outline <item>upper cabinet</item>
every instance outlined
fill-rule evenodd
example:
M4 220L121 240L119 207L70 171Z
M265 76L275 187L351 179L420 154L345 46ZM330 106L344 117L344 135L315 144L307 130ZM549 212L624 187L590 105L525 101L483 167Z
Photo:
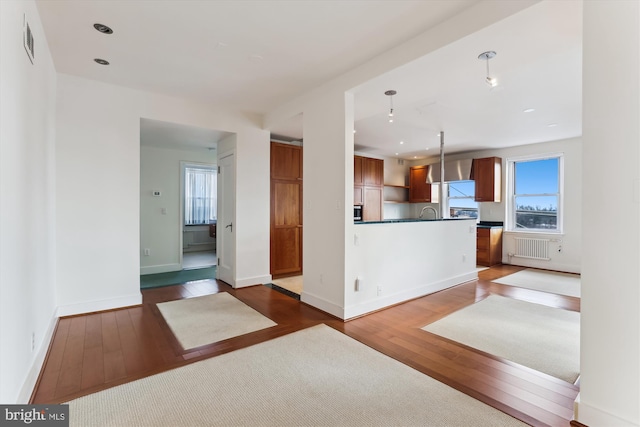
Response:
M473 159L472 174L472 178L475 182L475 201L480 202L500 202L502 190L502 159L498 157L488 157L488 158Z
M277 143L271 143L271 178L278 180L302 180L302 151L301 147L292 145Z
M423 165L421 166L414 166L410 168L409 181L409 202L414 203L428 203L432 202L431 191L431 184L426 183L429 165Z
M354 186L363 185L364 181L363 180L363 159L365 158L358 156L354 156Z
M366 186L375 186L380 187L383 185L384 175L384 164L383 160L379 159L370 158L362 157L362 166L363 184Z

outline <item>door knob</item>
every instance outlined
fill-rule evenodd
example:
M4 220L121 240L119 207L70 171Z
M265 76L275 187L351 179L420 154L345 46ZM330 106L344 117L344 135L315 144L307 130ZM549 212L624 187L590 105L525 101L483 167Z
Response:
M231 231L232 233L233 229L233 223L229 223L231 224L225 226L225 228L231 228L230 232Z

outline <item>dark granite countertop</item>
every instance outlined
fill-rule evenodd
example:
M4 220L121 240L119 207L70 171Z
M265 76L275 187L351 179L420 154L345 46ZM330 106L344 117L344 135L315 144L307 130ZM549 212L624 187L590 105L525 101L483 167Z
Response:
M436 219L430 218L432 219L424 218L407 218L405 219L390 219L378 221L358 221L353 224L376 224L399 223L422 222L452 221L473 220L475 223L475 218L450 218Z
M503 222L501 221L481 221L477 223L477 228L503 228Z

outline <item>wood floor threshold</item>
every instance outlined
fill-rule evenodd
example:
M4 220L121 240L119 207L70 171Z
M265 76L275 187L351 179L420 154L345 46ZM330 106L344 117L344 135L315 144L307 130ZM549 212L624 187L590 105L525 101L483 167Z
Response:
M527 268L518 266L501 265L479 272L479 279L345 321L262 285L234 289L222 282L207 280L166 287L143 290L143 304L135 306L58 319L43 365L31 398L31 403L60 403L260 343L323 323L392 358L532 426L584 427L569 421L573 418L573 404L580 387L537 371L425 331L419 328L494 294L579 312L579 299L497 284L490 281ZM157 307L157 303L218 293L227 292L274 321L277 325L263 330L186 350L182 349Z

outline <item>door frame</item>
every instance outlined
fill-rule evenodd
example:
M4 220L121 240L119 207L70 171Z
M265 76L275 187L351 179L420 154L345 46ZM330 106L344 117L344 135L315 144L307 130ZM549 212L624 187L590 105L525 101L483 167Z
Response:
M223 160L230 158L233 166L233 172L229 180L218 178L218 224L216 236L216 246L218 259L216 273L216 279L220 280L236 288L236 234L233 229L236 227L236 178L235 174L236 166L236 149L218 153L217 161L218 173L222 175ZM222 255L226 249L225 245L226 225L224 223L229 221L232 225L229 240L227 243L231 242L231 260L222 259L229 267L229 272L225 276L225 269L220 261ZM229 201L232 205L232 211L231 218L224 218L225 213L224 208ZM228 192L221 187L226 184ZM227 200L229 195L232 200Z

